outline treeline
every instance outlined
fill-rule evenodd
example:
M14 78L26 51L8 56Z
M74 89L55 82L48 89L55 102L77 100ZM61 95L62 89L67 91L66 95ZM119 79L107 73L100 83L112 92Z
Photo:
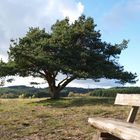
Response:
M0 88L0 98L37 98L50 97L51 95L48 88L37 88L33 87L21 86L12 86L10 87L6 87ZM73 87L66 87L65 89L61 91L61 97L67 97L70 92L82 94L84 94L88 92L94 90L92 89L77 88Z
M107 97L115 97L117 93L121 93L132 94L140 94L140 87L115 87L117 88L103 89L97 89L90 92L89 93L90 96Z
M65 89L61 91L61 97L65 97L69 96L70 97L75 97L81 95L93 96L102 97L115 97L117 93L135 94L140 94L140 87L118 87L107 89L88 89L72 87L66 87ZM23 86L13 86L9 87L6 87L0 88L0 98L38 98L49 97L51 96L48 88L39 88Z

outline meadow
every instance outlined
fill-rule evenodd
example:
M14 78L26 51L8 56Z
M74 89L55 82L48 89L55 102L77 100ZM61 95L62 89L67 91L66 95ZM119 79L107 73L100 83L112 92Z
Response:
M87 122L88 117L97 117L97 116L114 118L121 119L125 120L129 112L129 107L115 106L113 105L114 101L114 98L110 97L72 97L70 98L63 98L59 100L53 100L45 98L27 99L0 99L0 140L92 140L93 135L97 133L97 130L89 125ZM139 113L136 121L140 124L140 117Z

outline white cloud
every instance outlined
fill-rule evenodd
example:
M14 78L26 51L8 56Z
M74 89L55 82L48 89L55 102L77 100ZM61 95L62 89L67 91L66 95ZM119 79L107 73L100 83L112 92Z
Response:
M73 22L76 18L77 20L78 15L79 15L83 12L84 8L84 6L80 3L82 2L78 2L78 4L74 6L76 7L72 9L68 7L63 6L65 5L60 5L62 6L59 10L61 14L62 12L63 17L67 17L65 16L69 15L70 21L71 22Z
M76 19L83 13L84 7L81 2L77 2L74 0L29 0L31 1L25 0L0 0L0 10L1 8L0 17L0 58L7 55L6 54L6 53L9 47L10 39L13 38L18 38L24 35L28 29L29 27L34 26L34 27L38 26L42 28L44 28L44 27L48 30L49 30L51 25L54 24L57 19L61 19L67 16L68 17L70 18L70 21L74 21Z
M5 86L9 86L20 85L32 86L39 87L46 87L49 85L45 82L47 81L45 81L41 78L35 78L31 76L27 77L23 77L25 78L21 77L17 76L18 77L10 76L6 78L5 81L8 79L14 79L13 82L9 83L10 82L5 82ZM41 83L38 85L31 85L30 82L32 82Z
M114 82L116 81L112 80L102 79L104 78L100 79L100 82L96 82L90 79L86 80L76 80L69 84L68 86L75 87L90 88L108 88L118 86L123 86Z

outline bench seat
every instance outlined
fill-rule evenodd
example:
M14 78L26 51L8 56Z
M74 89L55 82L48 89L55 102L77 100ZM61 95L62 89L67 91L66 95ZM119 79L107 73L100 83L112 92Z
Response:
M103 118L97 117L99 118L89 118L88 120L89 124L99 129L107 132L111 134L124 140L140 140L140 125L135 124L131 123L124 122L119 120L113 119Z

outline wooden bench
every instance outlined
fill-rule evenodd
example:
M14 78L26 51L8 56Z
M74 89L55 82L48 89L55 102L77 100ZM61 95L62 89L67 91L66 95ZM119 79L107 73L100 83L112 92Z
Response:
M120 105L127 105L132 106L132 107L129 114L126 122L120 120L104 118L89 118L88 121L89 124L97 128L102 131L100 134L100 138L98 139L105 140L140 140L140 125L134 123L136 117L140 104L140 95L136 94L117 94L115 101L115 104Z

